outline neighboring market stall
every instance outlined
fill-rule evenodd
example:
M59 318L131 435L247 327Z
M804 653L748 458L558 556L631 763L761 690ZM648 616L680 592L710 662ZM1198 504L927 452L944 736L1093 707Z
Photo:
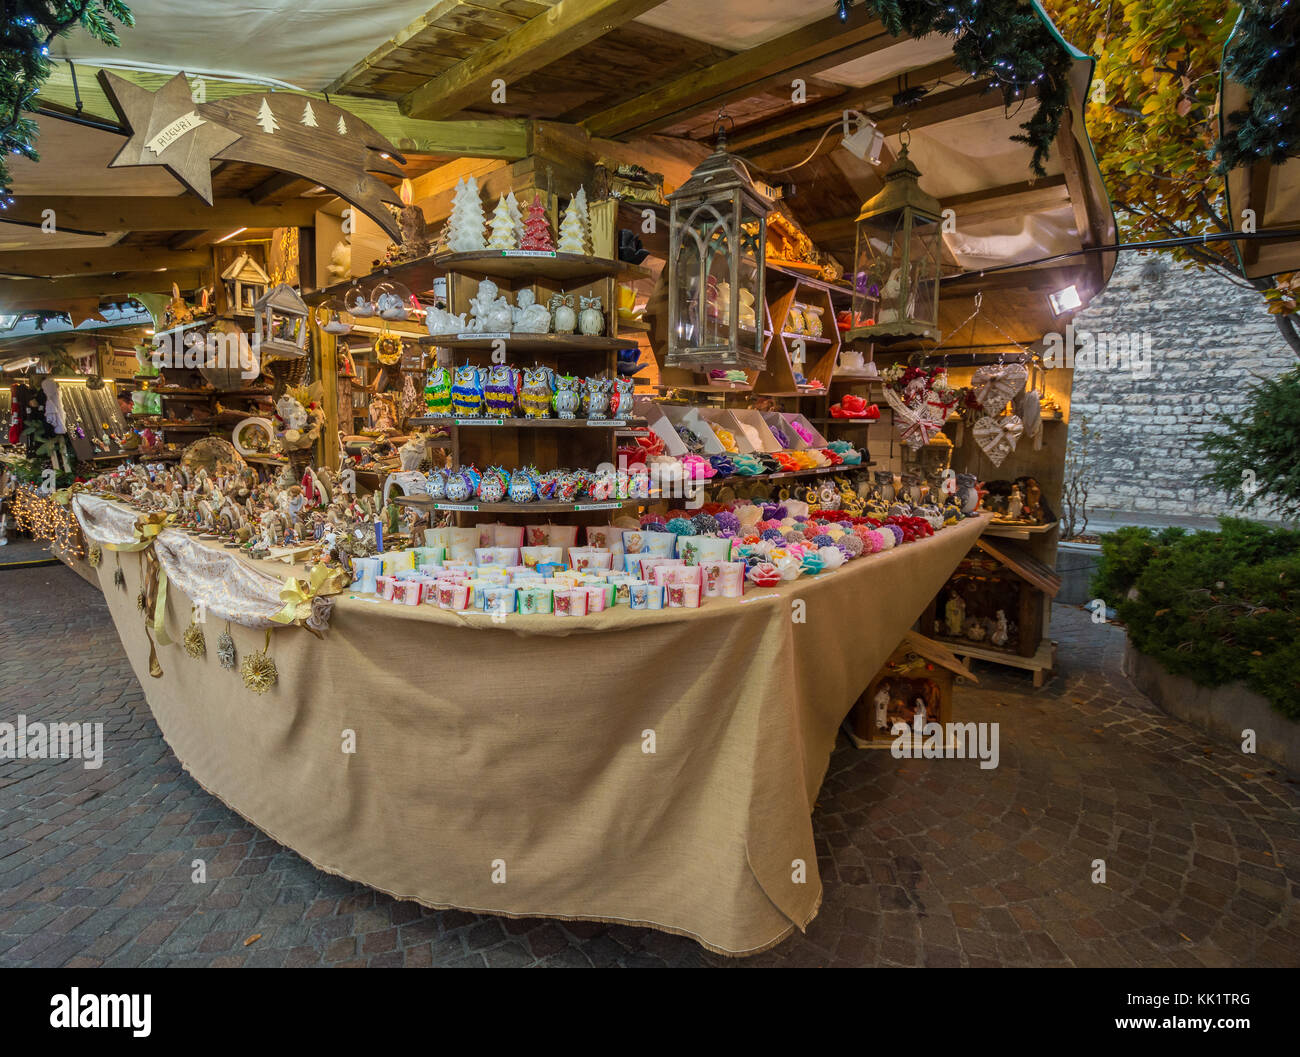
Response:
M809 923L821 898L810 816L840 724L920 617L935 656L1002 660L1044 674L1052 665L1048 622L1072 371L1045 340L1104 287L1112 261L1103 253L1032 263L1113 242L1114 224L1081 121L1091 67L1042 21L975 62L946 35L897 36L857 5L829 15L776 9L758 31L750 5L634 5L444 5L353 57L257 44L225 61L247 79L192 77L131 67L176 58L167 16L144 5L111 70L78 43L42 89L41 163L13 161L15 200L0 228L13 278L0 284L0 311L59 314L70 299L125 299L149 309L149 324L100 349L87 377L120 380L112 409L47 390L39 362L22 365L28 447L67 437L75 483L28 472L30 500L76 516L86 552L165 738L203 787L318 866L428 904L507 914L625 921L683 933L724 954L756 953ZM926 723L952 716L950 685L941 711L915 703ZM38 232L44 209L60 217L57 233ZM212 40L225 14L202 16Z

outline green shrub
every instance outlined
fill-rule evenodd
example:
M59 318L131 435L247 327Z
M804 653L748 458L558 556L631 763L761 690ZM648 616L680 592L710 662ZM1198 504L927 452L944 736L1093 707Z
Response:
M1241 680L1290 718L1300 719L1300 533L1235 519L1222 519L1219 532L1186 533L1180 530L1123 529L1102 538L1102 557L1091 589L1117 611L1136 649L1158 660L1168 671L1191 678L1200 685L1215 686Z
M1198 444L1209 460L1212 469L1201 477L1202 482L1226 494L1231 504L1244 510L1273 507L1286 519L1300 518L1300 392L1300 370L1299 366L1280 376L1264 380L1251 389L1251 401L1241 413L1216 417L1220 431L1203 437Z

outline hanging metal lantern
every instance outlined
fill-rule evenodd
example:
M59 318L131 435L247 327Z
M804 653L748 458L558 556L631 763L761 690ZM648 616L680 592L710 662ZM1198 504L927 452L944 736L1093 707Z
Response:
M670 197L670 246L668 263L669 333L666 366L697 370L722 367L762 370L765 365L763 322L766 218L773 204L756 189L742 160L725 150L726 138L720 117L715 150Z
M287 284L281 283L266 292L255 304L255 334L254 347L263 358L274 356L292 359L303 357L306 353L309 310L295 290Z
M942 208L939 202L919 187L920 172L910 160L905 141L894 163L886 174L884 188L864 204L856 222L853 325L844 340L862 339L883 342L913 338L939 339L938 303L942 258Z

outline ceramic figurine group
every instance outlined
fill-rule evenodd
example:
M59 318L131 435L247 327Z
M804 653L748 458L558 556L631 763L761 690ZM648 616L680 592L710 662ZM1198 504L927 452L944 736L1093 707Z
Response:
M571 375L557 374L551 367L537 366L521 370L505 365L482 367L467 364L456 368L436 367L430 371L425 389L425 403L429 415L468 418L524 417L534 419L583 417L596 420L627 416L632 410L634 379L593 376L582 379Z
M468 313L455 314L436 304L427 309L425 319L429 334L437 336L456 334L573 334L577 329L582 335L599 336L605 333L606 323L602 300L599 296L554 293L547 304L538 303L533 288L519 289L512 306L508 295L491 279L482 279L476 294L470 301Z
M569 470L559 469L541 472L532 467L519 468L510 473L500 466L481 472L471 465L444 470L435 468L426 479L426 493L431 499L455 503L478 501L486 503L577 502L583 499L599 502L628 498L628 475L605 471Z
M254 557L266 557L282 547L314 547L313 561L341 560L375 552L374 522L380 515L374 496L358 497L345 488L346 474L308 468L299 480L287 464L276 479L260 482L251 467L230 462L212 468L156 464L125 467L89 481L88 489L123 499L142 512L162 511L172 515L172 526L243 549Z

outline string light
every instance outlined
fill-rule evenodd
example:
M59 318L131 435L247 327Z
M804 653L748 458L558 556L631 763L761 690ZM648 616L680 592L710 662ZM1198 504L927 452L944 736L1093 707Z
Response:
M20 486L16 489L10 502L10 508L18 531L29 533L34 540L48 540L59 550L71 558L80 559L86 555L85 541L78 522L70 506L62 506L50 496L42 496L34 488Z

